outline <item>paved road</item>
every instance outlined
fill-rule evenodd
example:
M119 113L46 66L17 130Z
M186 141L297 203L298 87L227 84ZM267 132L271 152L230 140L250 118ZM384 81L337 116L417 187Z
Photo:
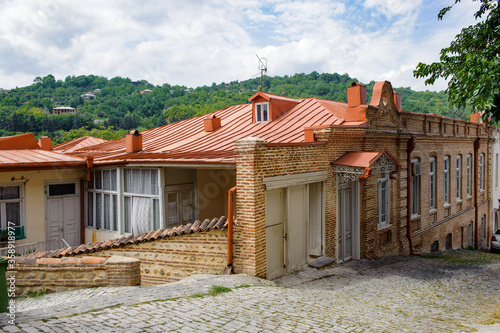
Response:
M149 287L98 288L47 295L17 301L17 325L3 327L4 332L268 332L472 332L500 332L500 324L486 324L500 321L500 256L487 253L465 251L432 258L393 257L374 261L363 260L321 270L306 268L296 274L271 282L243 275L222 276L200 275L171 284ZM213 296L207 294L213 285L229 287L231 291ZM0 314L1 321L6 324L4 315Z

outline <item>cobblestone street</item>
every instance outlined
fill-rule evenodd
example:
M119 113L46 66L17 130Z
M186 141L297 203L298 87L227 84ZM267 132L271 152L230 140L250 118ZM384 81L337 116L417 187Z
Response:
M99 288L67 292L17 300L16 325L2 327L5 332L256 332L500 332L500 310L500 256L483 252L463 251L425 258L395 257L373 261L363 260L321 270L307 268L293 275L271 282L243 275L200 275L167 285L148 287ZM213 285L226 287L232 290L216 295L207 295ZM2 326L7 325L6 314L0 314Z

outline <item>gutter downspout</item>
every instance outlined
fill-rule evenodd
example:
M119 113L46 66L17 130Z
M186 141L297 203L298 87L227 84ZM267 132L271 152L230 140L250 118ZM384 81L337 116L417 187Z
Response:
M237 185L228 191L228 222L227 220L228 228L228 234L227 257L227 266L225 270L225 274L231 274L232 269L233 265L233 235L234 213L233 211L234 197L237 190Z
M415 147L416 143L415 137L412 136L407 143L407 233L406 235L409 242L409 249L411 255L420 255L420 253L414 252L413 245L411 229L411 154Z
M474 237L474 246L477 250L478 246L478 225L479 221L478 202L478 172L477 168L478 160L478 151L480 147L480 140L478 137L474 142L474 204L475 214Z

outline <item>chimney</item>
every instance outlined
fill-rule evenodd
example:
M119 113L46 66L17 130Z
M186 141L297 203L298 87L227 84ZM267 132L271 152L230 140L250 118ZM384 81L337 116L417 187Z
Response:
M357 82L353 82L350 87L347 88L348 106L345 121L366 121L366 115L365 108L360 107L367 104L367 100L366 87Z
M46 136L43 136L39 138L38 143L40 147L42 150L46 150L48 151L52 150L52 142L50 137Z
M208 118L204 119L204 129L206 132L210 132L215 130L220 127L221 127L221 119L216 117L214 114L213 116Z
M393 91L394 97L394 102L397 110L401 112L402 109L401 94L400 94L395 91Z
M474 113L471 113L470 117L470 121L474 123L477 123L479 119L480 115L480 114L476 112L472 112Z
M314 133L314 129L312 128L307 128L307 126L304 130L305 135L304 140L305 138L305 142L314 142L316 141Z
M138 152L142 150L142 134L141 134L136 130L131 130L130 133L126 135L126 152L129 153L133 153Z

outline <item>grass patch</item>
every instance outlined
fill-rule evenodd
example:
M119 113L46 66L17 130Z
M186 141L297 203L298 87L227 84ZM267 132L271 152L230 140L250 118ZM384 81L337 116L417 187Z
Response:
M241 285L233 287L236 289L245 288L251 287L251 286L247 284L243 284Z
M487 251L481 250L454 250L439 252L440 253L422 254L421 258L442 260L443 261L450 264L461 265L479 265L495 263L496 262L500 262L500 256L491 253Z
M33 298L39 297L45 294L47 294L47 291L45 290L38 290L34 291L29 291L27 292L27 296Z
M212 286L212 287L209 291L209 295L214 296L219 295L219 294L228 292L232 291L230 288L221 286Z
M202 298L208 295L206 294L195 294L187 296L189 298Z

